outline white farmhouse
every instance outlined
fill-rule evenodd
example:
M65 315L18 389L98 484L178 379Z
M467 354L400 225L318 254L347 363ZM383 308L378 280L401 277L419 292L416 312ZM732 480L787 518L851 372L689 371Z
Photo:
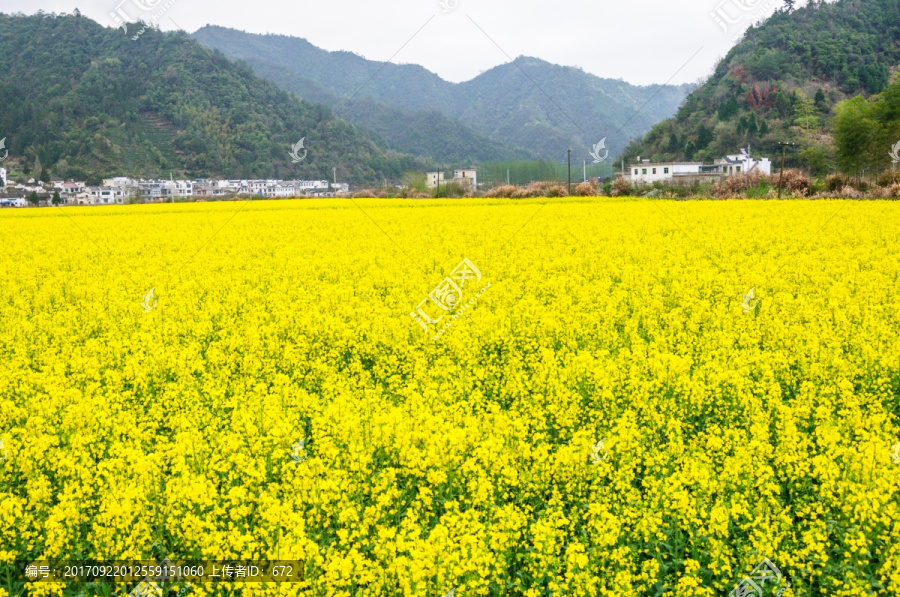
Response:
M651 163L650 160L641 160L638 157L639 163L630 165L630 181L638 183L650 183L658 181L670 180L678 176L697 176L701 174L701 170L703 166L701 162L669 162Z
M759 160L753 159L747 150L742 148L739 154L730 155L714 160L714 165L718 166L721 174L733 175L736 174L757 171L767 175L771 174L771 162L769 158L764 157Z
M713 165L705 165L700 162L665 162L653 163L649 160L638 157L638 162L630 165L626 176L631 182L644 184L660 181L670 181L693 182L707 178L716 178L724 176L730 176L753 171L758 171L767 175L771 173L771 163L769 158L764 157L757 160L752 158L747 149L741 149L739 154L730 155L715 159Z

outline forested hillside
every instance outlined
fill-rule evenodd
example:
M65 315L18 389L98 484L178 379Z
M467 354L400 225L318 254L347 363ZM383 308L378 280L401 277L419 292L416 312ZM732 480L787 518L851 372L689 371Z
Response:
M147 30L137 41L80 15L0 16L0 138L5 137L10 156L7 166L25 171L92 180L109 175L235 177L330 178L335 166L340 179L358 183L401 178L405 171L425 168L424 162L380 148L370 135L333 116L330 109L302 100L253 74L252 70L204 47L185 34ZM295 165L289 155L292 145L304 137L307 159Z
M749 145L757 152L773 155L780 154L777 142L792 142L798 145L788 153L788 164L805 166L813 173L827 172L836 164L836 151L831 126L836 104L852 96L878 94L888 85L890 71L900 63L900 0L840 0L833 3L815 2L793 11L781 9L759 27L751 27L744 38L719 64L709 80L690 95L674 117L658 123L643 139L633 142L626 153L629 159L638 156L655 160L708 160Z
M193 35L206 46L220 50L229 57L246 61L258 74L311 101L318 101L334 107L345 107L344 113L353 122L377 131L393 146L406 152L424 152L450 162L467 155L473 161L504 160L525 155L510 155L518 148L540 158L562 161L568 148L573 149L573 160L589 159L591 146L605 137L612 156L623 149L628 141L648 131L653 124L673 114L689 90L688 86L663 85L637 86L621 81L596 77L577 68L555 65L536 58L520 57L513 63L502 64L465 83L450 83L420 66L377 63L348 52L327 52L302 39L280 35L259 35L208 25ZM356 100L368 100L362 107Z

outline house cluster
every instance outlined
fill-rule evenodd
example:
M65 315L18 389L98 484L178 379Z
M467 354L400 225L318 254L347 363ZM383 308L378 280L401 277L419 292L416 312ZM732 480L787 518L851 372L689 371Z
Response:
M475 190L478 188L477 181L477 171L473 169L452 170L452 179L445 177L445 172L430 172L426 173L426 183L428 188L435 188L441 185L451 182L457 183L466 189Z
M731 176L742 173L757 171L767 175L771 173L771 162L769 158L763 157L758 160L751 157L748 149L741 149L739 154L730 155L720 158L716 158L712 165L706 165L700 162L667 162L653 163L647 159L642 160L638 155L637 162L630 165L626 178L635 183L650 183L658 181L670 181L690 183L716 177Z
M350 191L347 183L330 183L326 180L301 181L265 180L214 180L134 179L126 177L116 177L103 180L101 186L87 186L84 182L70 181L56 181L46 184L31 179L27 184L7 185L5 169L0 168L0 188L5 189L8 194L24 194L27 198L33 191L40 195L42 204L48 203L54 192L58 192L62 203L70 205L88 205L121 204L133 201L146 202L165 202L179 200L200 200L230 196L245 195L269 198L307 197L314 196L326 197ZM25 197L0 199L0 206L23 206L27 203Z

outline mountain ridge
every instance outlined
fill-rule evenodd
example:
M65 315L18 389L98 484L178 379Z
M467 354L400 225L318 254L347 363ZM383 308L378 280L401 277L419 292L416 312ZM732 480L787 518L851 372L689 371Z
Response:
M611 154L624 148L628 140L650 129L655 122L674 113L691 86L660 85L636 86L619 80L599 78L576 67L555 65L538 58L522 56L492 68L468 81L454 84L419 65L379 63L347 51L328 52L303 39L284 35L254 34L209 24L191 35L198 41L234 59L246 61L254 71L306 99L315 98L336 109L364 98L402 111L405 115L416 111L441 112L449 122L515 151L525 150L540 158L559 160L568 147L586 156L592 144L624 127L622 134L608 140ZM378 124L372 115L366 125L350 116L352 122L384 131L406 129L405 135L410 138L409 126L400 119L384 116ZM406 151L406 146L394 139L394 147Z

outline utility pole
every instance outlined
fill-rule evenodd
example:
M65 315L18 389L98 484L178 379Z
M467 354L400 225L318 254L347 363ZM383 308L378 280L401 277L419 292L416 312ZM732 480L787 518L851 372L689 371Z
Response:
M436 176L437 184L437 195L435 196L439 197L440 195L440 191L441 171L441 167L442 166L438 165L437 170L437 178Z
M571 196L571 149L567 149L568 161L568 173L567 194L569 196Z
M511 184L510 183L510 171L508 167L507 172L507 185Z
M583 182L587 183L586 168L586 160L584 160L583 163L583 170L584 168L583 177Z
M782 150L782 154L781 169L778 188L779 186L778 198L781 199L782 197L783 182L783 178L785 159L785 151L787 146L793 146L796 144L792 143L779 142L778 143Z

